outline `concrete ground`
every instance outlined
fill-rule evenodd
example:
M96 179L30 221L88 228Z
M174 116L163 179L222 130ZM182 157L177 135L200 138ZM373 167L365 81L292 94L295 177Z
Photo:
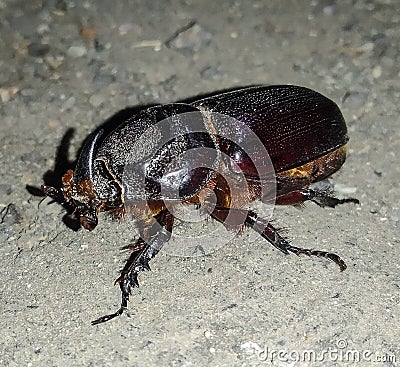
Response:
M290 1L96 1L50 0L24 1L0 0L0 162L0 309L0 366L346 366L400 366L400 268L400 199L399 180L400 21L398 0ZM326 250L340 254L349 267L342 273L328 260L283 255L266 242L247 231L208 256L183 258L162 252L152 261L152 272L140 275L140 289L135 289L130 301L130 318L126 314L106 324L91 326L90 321L119 307L119 288L112 285L126 256L118 248L131 242L138 233L132 222L116 223L103 216L95 232L75 231L62 222L66 210L35 195L26 186L40 187L46 172L54 168L57 147L68 130L75 129L68 155L72 162L84 139L97 127L124 108L176 101L224 89L255 84L300 84L317 90L339 103L348 124L350 139L348 161L332 179L339 194L357 197L362 205L346 205L326 210L310 203L300 211L288 206L275 209L274 222L295 245ZM194 240L211 222L190 225ZM263 214L262 205L256 202L255 209ZM178 226L177 234L187 230Z

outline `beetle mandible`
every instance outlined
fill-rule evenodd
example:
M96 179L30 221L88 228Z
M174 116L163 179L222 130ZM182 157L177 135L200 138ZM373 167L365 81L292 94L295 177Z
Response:
M343 272L346 268L344 261L336 254L324 251L307 249L293 246L279 234L269 221L258 216L254 211L234 206L232 193L221 173L221 167L231 175L240 174L245 180L247 191L243 197L247 204L257 199L279 205L298 205L309 200L321 206L333 207L346 202L359 203L355 198L340 199L333 196L331 191L312 188L314 183L325 179L338 170L345 161L348 138L346 123L337 105L331 100L317 92L304 87L289 85L244 87L243 88L196 101L189 104L181 103L161 105L149 108L128 119L106 136L101 129L91 134L84 145L74 171L68 170L62 178L61 188L42 185L42 190L47 196L72 207L82 227L91 231L97 226L99 211L122 215L127 211L127 197L132 204L129 209L138 219L140 238L129 247L131 253L117 280L122 293L121 306L115 313L98 318L92 324L99 324L122 314L127 308L132 287L138 287L138 272L150 269L149 262L170 238L175 218L170 209L176 204L193 204L200 208L206 206L210 197L214 200L210 216L228 228L244 226L251 227L274 246L285 254L292 253L326 258L335 262ZM239 143L245 134L244 127L249 129L259 140L268 157L260 150L251 156ZM190 150L202 148L208 151L206 164L192 167L188 161L175 159ZM212 117L213 113L229 117L227 129L233 132L235 139L231 140L223 135ZM194 128L180 117L188 113L200 128ZM165 128L172 131L171 139L158 125L165 120L169 121ZM264 180L263 175L272 168L274 181ZM264 162L272 162L269 168Z

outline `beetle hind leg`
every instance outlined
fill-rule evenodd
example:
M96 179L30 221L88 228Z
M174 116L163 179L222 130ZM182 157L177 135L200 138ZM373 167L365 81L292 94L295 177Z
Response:
M336 263L339 267L341 271L344 271L347 267L344 261L336 254L330 252L300 248L292 245L278 233L278 232L269 222L262 218L259 218L256 213L252 211L248 211L245 223L250 226L258 233L264 238L268 240L272 245L287 255L290 252L299 255L315 256L317 257L326 258Z
M103 323L121 315L127 308L132 287L139 287L138 278L138 272L146 270L150 271L149 261L160 251L162 247L171 237L173 222L174 217L166 209L158 214L155 218L157 222L153 224L150 228L143 228L141 231L141 236L135 244L127 246L126 249L130 249L132 252L125 264L120 276L114 283L120 285L121 293L121 306L115 313L103 316L93 321L92 325Z
M315 203L321 207L329 207L333 208L340 204L349 203L360 204L359 200L355 198L348 198L340 199L334 196L332 190L323 190L305 189L300 190L295 190L285 194L277 197L275 201L276 205L296 205L301 204L307 201L311 201Z
M301 255L314 256L328 259L336 263L339 267L341 271L344 271L347 267L344 261L337 255L333 253L317 250L305 249L293 246L279 234L278 230L273 227L268 221L260 217L254 212L250 210L216 207L212 213L212 217L222 223L228 228L238 226L242 223L249 226L258 233L265 239L269 241L272 245L285 254L293 253L297 255Z
M310 189L301 190L301 194L304 200L304 201L309 200L313 202L322 207L329 207L333 208L341 204L347 203L351 203L360 204L359 200L355 198L349 198L339 199L332 195L332 191L328 190L321 190L321 191Z

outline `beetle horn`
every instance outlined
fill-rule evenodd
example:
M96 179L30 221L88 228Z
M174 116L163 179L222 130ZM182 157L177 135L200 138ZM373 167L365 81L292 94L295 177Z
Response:
M101 130L93 132L88 138L83 147L78 160L74 174L74 182L81 182L85 180L89 180L93 181L93 162L95 150L96 145L99 139L102 135L104 131L102 128Z

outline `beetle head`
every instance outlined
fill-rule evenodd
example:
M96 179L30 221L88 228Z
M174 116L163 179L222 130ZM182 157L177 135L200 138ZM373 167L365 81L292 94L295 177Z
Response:
M64 199L73 209L73 214L79 219L81 226L88 230L92 230L96 227L98 222L97 215L99 203L97 196L93 187L93 181L89 178L78 180L80 177L75 174L73 170L68 170L62 179L63 186L62 191Z
M101 130L90 135L84 145L77 163L75 171L68 170L62 178L62 188L58 189L48 186L42 186L42 191L48 196L64 205L73 209L73 214L79 219L81 226L88 230L92 230L97 226L98 222L97 215L103 205L103 201L98 196L94 186L94 155L96 146L103 131Z
M97 215L98 210L97 209L98 205L96 205L96 198L91 181L87 180L75 184L74 179L74 173L72 170L68 170L62 179L63 187L59 189L50 186L42 185L41 189L45 195L66 206L72 210L72 214L78 218L82 227L88 230L92 230L96 227L98 222Z

